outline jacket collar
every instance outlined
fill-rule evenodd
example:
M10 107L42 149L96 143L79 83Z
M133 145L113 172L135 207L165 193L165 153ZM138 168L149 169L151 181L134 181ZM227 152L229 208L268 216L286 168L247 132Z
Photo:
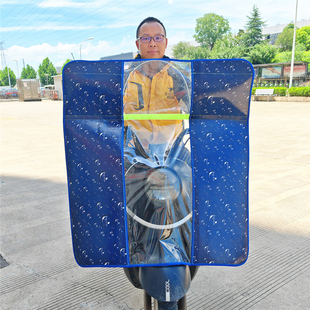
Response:
M141 55L139 54L137 54L135 58L136 59L141 59ZM170 59L168 56L164 55L163 58L164 59Z

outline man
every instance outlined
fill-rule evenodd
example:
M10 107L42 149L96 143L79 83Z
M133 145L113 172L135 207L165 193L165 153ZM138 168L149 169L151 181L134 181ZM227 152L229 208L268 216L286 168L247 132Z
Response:
M158 193L167 193L167 189L161 189L167 182L163 173L156 171L154 175L145 180L142 176L146 170L147 177L154 167L154 161L160 166L165 164L168 154L175 142L186 126L184 121L178 117L182 114L189 113L190 84L187 78L177 69L176 64L172 62L165 55L167 44L166 32L162 23L155 18L149 17L140 23L137 29L137 37L136 44L139 50L138 61L131 62L129 68L124 77L124 95L123 99L124 113L127 119L124 124L126 135L125 147L126 199L127 207L138 216L144 217L148 214L155 214L152 220L170 224L173 220L178 221L183 217L179 211L180 218L173 219L165 214L169 208L157 207L153 210L153 206L159 204L158 200L169 201L170 205L177 204L176 209L179 209L180 195L177 188L179 201L175 201L169 197L157 199ZM133 264L144 263L150 263L150 258L154 259L153 249L149 248L140 238L150 233L153 241L171 234L172 229L153 231L142 226L130 218L128 228L130 241L130 259ZM189 151L180 148L177 155L190 161ZM155 256L159 260L151 263L165 263L166 257ZM137 159L144 163L143 169L136 163ZM192 203L186 201L182 206ZM174 192L170 183L170 191ZM148 186L153 190L147 190ZM135 171L137 166L139 171ZM185 253L184 257L190 253Z

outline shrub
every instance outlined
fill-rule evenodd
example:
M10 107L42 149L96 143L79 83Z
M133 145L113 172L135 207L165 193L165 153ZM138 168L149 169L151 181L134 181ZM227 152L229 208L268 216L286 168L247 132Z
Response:
M292 96L301 96L301 88L297 87L291 87L289 90L289 95Z
M288 91L289 95L292 96L304 96L309 97L310 95L310 86L306 86L308 87L292 87L289 89L285 87L253 87L252 90L252 95L256 95L255 94L256 89L274 89L274 94L280 96L286 96L286 92Z
M285 87L278 87L274 88L275 91L273 92L277 95L280 96L286 96L286 94L287 88Z
M285 87L253 87L252 90L252 95L256 95L255 94L256 89L274 89L274 94L278 96L286 96L286 94L287 88Z
M307 87L291 87L289 90L289 95L292 96L310 96L310 88L309 86Z
M304 89L304 91L303 96L305 96L310 97L310 87L309 86L307 87L303 87Z

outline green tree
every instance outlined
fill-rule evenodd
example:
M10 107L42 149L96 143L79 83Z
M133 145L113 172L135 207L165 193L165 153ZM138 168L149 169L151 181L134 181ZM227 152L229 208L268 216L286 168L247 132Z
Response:
M300 60L307 62L309 62L310 63L310 55L310 51L305 51L304 53L303 51L302 59ZM308 67L310 67L310 64L309 64L308 63Z
M251 48L250 49L245 58L251 62L253 64L267 64L272 62L277 52L277 47L270 45L267 43L260 43L262 44L257 44Z
M281 52L276 54L272 62L276 63L280 63L291 62L292 52L284 51L286 52ZM296 53L295 55L295 60L296 58Z
M266 22L261 19L260 13L258 7L254 5L252 11L249 16L247 16L248 20L246 23L245 28L246 30L244 36L244 40L245 44L249 47L255 46L257 44L261 43L261 42L263 38L262 32L262 28L266 25Z
M299 44L303 44L306 47L307 51L310 51L310 26L304 26L296 31L296 40Z
M174 58L185 60L200 59L206 59L210 57L210 53L209 48L202 47L200 46L196 47L191 45L187 42L179 42L178 44L174 46L172 50Z
M25 68L24 67L21 73L21 79L35 79L37 78L37 74L33 67L28 64L27 65Z
M209 48L198 46L199 47L191 46L190 47L188 50L187 55L185 59L191 60L194 59L206 59L210 58L210 52Z
M238 33L237 34L238 37L240 37L244 35L245 31L243 29L239 29Z
M61 71L62 73L63 69L67 63L71 62L71 59L67 59L63 65Z
M221 16L217 15L213 13L209 13L204 15L203 17L197 19L196 22L195 34L194 37L198 43L200 43L202 47L206 47L212 50L216 41L222 38L226 34L230 31L229 21Z
M186 58L183 58L187 56L187 52L190 47L191 46L189 42L185 42L181 41L172 48L173 57L177 59L184 59Z
M16 77L14 73L10 68L6 67L5 68L4 70L0 70L0 85L3 86L10 86L8 85L11 84L12 87L16 85ZM9 76L8 77L8 69L9 71ZM9 77L10 76L10 83L9 82Z
M282 33L279 34L275 42L275 45L279 48L281 52L286 51L290 51L292 50L293 40L294 28L294 24L290 23L283 29Z
M226 58L239 58L244 57L246 48L242 43L241 45L241 36L236 36L232 34L226 34L221 40L217 40L212 51L211 52L211 58L217 59Z
M56 69L47 56L43 61L42 64L39 65L38 73L40 80L41 84L44 85L54 84L54 79L51 77L58 74L57 73Z
M303 45L297 45L296 48L294 55L294 61L309 61L308 55L309 52L305 50L305 46ZM292 55L292 51L285 51L283 52L277 53L274 57L273 62L279 63L284 62L291 62Z

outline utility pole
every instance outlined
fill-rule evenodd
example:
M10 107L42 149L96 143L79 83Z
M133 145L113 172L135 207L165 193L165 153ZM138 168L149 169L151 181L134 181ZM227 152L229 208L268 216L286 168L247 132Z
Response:
M1 56L1 60L2 70L4 70L6 66L6 63L4 51L5 50L4 47L4 41L1 41L0 44Z
M8 75L9 87L11 88L12 87L11 84L10 76L9 72L9 68L7 66Z
M46 78L46 85L48 85L48 78L49 74L45 74Z
M2 70L3 70L7 67L8 75L9 86L11 89L11 82L10 77L9 70L10 69L6 66L6 62L5 58L4 49L3 44L4 46L4 41L2 41L0 42L1 58Z
M93 37L89 37L88 39L83 40L80 44L80 59L82 59L81 50L82 43L88 40L90 40L95 39Z
M18 64L18 60L12 60L16 62L17 70L17 79L19 79L19 71Z
M294 27L293 44L292 49L292 53L291 64L290 73L289 88L293 87L292 86L293 76L294 70L293 72L294 66L294 61L295 49L296 31L297 16L298 4L298 0L296 0L295 20Z

